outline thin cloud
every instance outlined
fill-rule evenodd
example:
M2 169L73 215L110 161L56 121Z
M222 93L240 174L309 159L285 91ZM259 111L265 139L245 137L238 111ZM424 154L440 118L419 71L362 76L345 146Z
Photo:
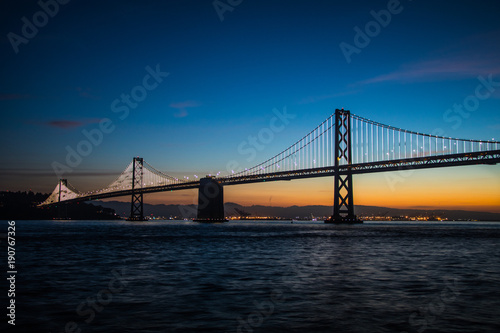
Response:
M298 102L298 104L309 104L317 102L323 100L340 97L354 94L360 91L358 90L352 90L354 91L341 92L337 93L329 94L314 96L309 96L305 98Z
M65 129L79 127L84 125L84 123L80 121L59 120L58 120L54 120L56 121L51 121L46 124L52 127L61 128Z
M198 102L189 100L189 101L178 102L176 103L171 103L169 106L172 108L178 109L178 112L174 114L174 117L178 118L182 118L188 116L187 108L197 107L202 105Z
M28 99L32 98L32 96L27 94L0 94L0 100L19 100Z
M187 116L188 116L188 114L187 110L183 109L180 109L176 114L175 112L174 117L179 118L183 118Z
M0 171L3 175L12 176L17 176L21 175L25 176L28 175L32 176L49 177L54 177L55 175L54 170L45 170L24 168L16 169L6 168L4 169L0 169ZM97 177L102 176L118 176L121 171L105 170L90 170L86 171L75 171L71 172L71 176L93 176Z
M54 120L43 123L45 125L52 127L63 129L71 129L80 127L84 126L88 124L98 123L101 119L90 119L86 120Z
M392 72L383 74L358 82L357 85L363 85L390 82L406 83L436 81L452 79L475 78L480 75L484 76L500 74L500 64L498 60L500 56L500 47L491 42L500 39L500 30L498 31L492 31L484 34L468 36L453 45L435 51L434 53L439 55L424 61L402 65L399 69Z
M171 102L170 107L174 108L183 109L183 108L196 107L200 106L202 105L198 102L194 101L183 101L185 102L172 103Z
M77 87L76 90L78 92L79 96L88 99L95 100L99 100L100 98L100 97L94 94L93 95L92 89L88 88Z
M450 79L455 79L471 77L477 77L479 74L485 76L491 74L495 75L500 73L500 64L472 60L450 59L437 59L429 61L404 66L400 70L387 74L380 75L357 83L363 85L387 82L401 82L405 83L419 81L430 81Z
M488 129L499 130L500 132L500 123L496 124L488 125L487 127ZM500 137L499 138L500 140Z

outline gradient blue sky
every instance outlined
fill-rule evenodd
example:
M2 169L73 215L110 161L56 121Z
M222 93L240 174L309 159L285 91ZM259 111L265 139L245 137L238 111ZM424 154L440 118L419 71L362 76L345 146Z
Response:
M36 1L3 1L0 6L1 50L0 106L2 117L0 124L2 162L0 176L2 190L52 191L58 179L51 166L54 161L65 163L66 146L76 147L84 137L81 130L98 128L100 119L109 118L116 127L65 177L80 190L89 190L105 186L129 164L133 156L140 156L158 169L176 176L225 172L227 161L235 160L243 166L250 167L286 148L320 123L337 108L343 107L356 114L387 124L424 133L435 133L437 128L446 136L475 139L500 139L500 86L487 99L481 100L476 110L459 124L445 119L446 111L475 93L479 75L500 82L500 3L496 1L401 1L389 24L347 62L339 45L343 42L354 45L355 27L363 29L373 18L369 12L387 9L388 1L244 1L224 13L221 21L212 1L90 1L74 0L60 6L58 13L15 53L7 34L11 32L20 35L24 16L33 23L33 15L42 10ZM148 66L154 68L158 65L168 75L123 121L111 108L112 102L142 82ZM247 155L238 154L239 143L268 125L275 109L285 108L296 117L250 162ZM478 180L495 187L493 205L500 206L500 167L462 167L449 182ZM426 170L424 176L429 182L442 177L442 171ZM368 183L385 178L379 174L359 178ZM377 188L365 187L360 182L357 186L361 192ZM322 185L331 186L331 179L324 179ZM410 179L404 186L411 191Z

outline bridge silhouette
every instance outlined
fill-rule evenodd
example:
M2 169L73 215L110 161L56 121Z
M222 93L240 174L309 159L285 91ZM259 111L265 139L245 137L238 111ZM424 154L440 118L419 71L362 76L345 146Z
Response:
M86 192L79 192L65 179L61 179L50 196L40 206L62 205L66 203L77 202L131 195L131 209L129 220L144 221L143 204L143 194L150 193L198 188L198 208L196 221L205 222L218 222L225 221L223 193L224 186L272 181L334 176L334 199L332 216L324 222L331 223L361 223L354 213L352 176L356 174L403 170L485 164L496 164L500 162L500 142L452 138L415 132L386 125L352 114L348 110L336 109L334 113L309 133L280 153L253 167L238 171L232 170L230 174L225 176L209 176L194 180L176 178L159 171L147 163L143 158L135 157L123 172L108 186L98 190Z

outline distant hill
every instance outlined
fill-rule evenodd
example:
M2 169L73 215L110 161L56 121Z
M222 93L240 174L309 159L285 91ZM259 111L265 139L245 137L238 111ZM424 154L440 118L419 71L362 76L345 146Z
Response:
M59 216L61 212L54 206L41 208L36 206L47 198L49 194L36 193L30 192L19 192L0 191L0 220L34 220L51 219L61 217L74 219L97 220L97 219L106 220L117 218L113 209L108 208L104 208L98 205L85 203L73 203L65 205L62 211L63 216Z
M447 218L451 220L469 220L500 221L500 214L496 213L468 211L460 210L429 210L407 209L397 209L384 207L356 205L355 209L356 215L373 216L385 216L389 217L398 216L438 216L442 218ZM320 218L324 216L330 216L332 212L332 206L311 205L306 206L275 207L258 205L248 206L244 206L234 203L225 203L225 208L226 216L240 216L242 212L249 213L249 219L253 216L265 216L287 218L310 219L312 216ZM196 205L166 205L162 204L156 205L144 204L144 213L147 215L184 218L192 218L196 216ZM114 209L119 216L126 217L130 214L130 203L117 201L103 202L93 202L101 206Z

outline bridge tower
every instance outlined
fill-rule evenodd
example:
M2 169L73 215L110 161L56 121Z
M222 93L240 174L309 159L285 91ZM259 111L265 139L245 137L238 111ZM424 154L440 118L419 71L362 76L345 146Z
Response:
M349 167L346 171L340 172L340 165L350 165L352 161L351 118L349 110L335 109L335 139L334 156L335 160L334 169L335 173L334 186L334 196L333 215L328 219L324 223L363 223L358 219L354 213L352 172Z
M129 216L128 221L143 221L145 220L143 212L143 195L142 191L138 191L136 190L142 188L143 184L143 158L135 157L133 159L132 182L131 210L130 218Z

